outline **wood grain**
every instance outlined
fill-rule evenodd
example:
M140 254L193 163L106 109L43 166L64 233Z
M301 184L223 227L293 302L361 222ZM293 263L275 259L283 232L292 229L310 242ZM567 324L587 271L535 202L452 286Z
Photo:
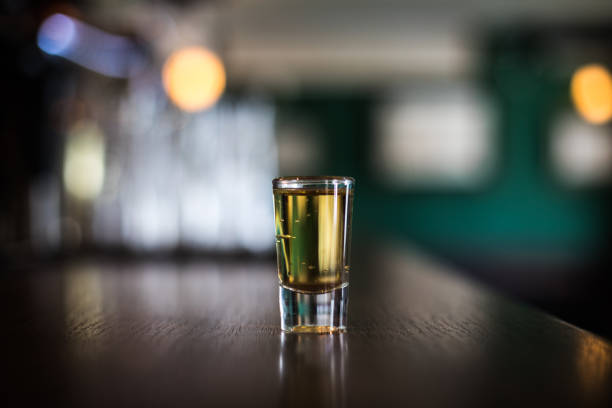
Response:
M2 275L0 282L2 365L6 379L0 387L2 399L24 405L67 406L531 406L610 406L612 371L612 345L607 341L546 314L504 298L462 278L421 254L399 250L387 250L361 257L351 272L348 333L337 335L306 335L284 334L279 329L277 280L272 262L197 261L181 262L138 262L91 260L58 265L27 273Z

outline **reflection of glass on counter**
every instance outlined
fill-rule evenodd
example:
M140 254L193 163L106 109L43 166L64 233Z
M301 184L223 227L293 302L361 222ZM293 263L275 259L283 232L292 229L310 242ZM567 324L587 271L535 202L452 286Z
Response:
M281 405L286 406L328 406L341 407L347 405L346 386L346 371L347 341L346 334L324 335L311 335L282 333L279 362L279 367L281 382Z

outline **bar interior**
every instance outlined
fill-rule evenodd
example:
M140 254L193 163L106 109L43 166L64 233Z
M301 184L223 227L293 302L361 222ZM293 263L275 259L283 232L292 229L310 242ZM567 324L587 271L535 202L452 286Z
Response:
M11 406L386 406L611 406L612 390L612 3L608 0L461 1L285 0L130 0L4 0L0 2L0 106L0 335L6 379L0 387L0 405ZM312 229L321 242L338 242L338 270L351 300L342 309L342 334L285 333L281 327L272 179L293 176L343 176L355 181L346 231L314 223Z

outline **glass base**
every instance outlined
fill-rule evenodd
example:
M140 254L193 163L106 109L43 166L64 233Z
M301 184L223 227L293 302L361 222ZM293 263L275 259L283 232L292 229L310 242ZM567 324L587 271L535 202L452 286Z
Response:
M309 333L317 333L321 334L328 333L341 332L346 330L348 298L348 284L340 288L328 292L318 293L309 293L301 292L287 288L283 286L279 286L279 299L281 318L281 329L286 332Z

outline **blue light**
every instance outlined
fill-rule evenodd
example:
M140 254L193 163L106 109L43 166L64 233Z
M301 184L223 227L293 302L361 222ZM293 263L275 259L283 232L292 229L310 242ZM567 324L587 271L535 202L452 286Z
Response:
M68 51L72 44L75 36L75 24L72 19L65 15L61 14L53 14L44 21L39 30L37 38L37 43L40 49L51 55L63 55Z
M37 43L40 49L48 54L62 57L80 66L106 76L117 78L126 78L137 74L145 68L145 57L142 51L128 38L108 33L95 27L60 13L49 16L43 23L38 31Z

